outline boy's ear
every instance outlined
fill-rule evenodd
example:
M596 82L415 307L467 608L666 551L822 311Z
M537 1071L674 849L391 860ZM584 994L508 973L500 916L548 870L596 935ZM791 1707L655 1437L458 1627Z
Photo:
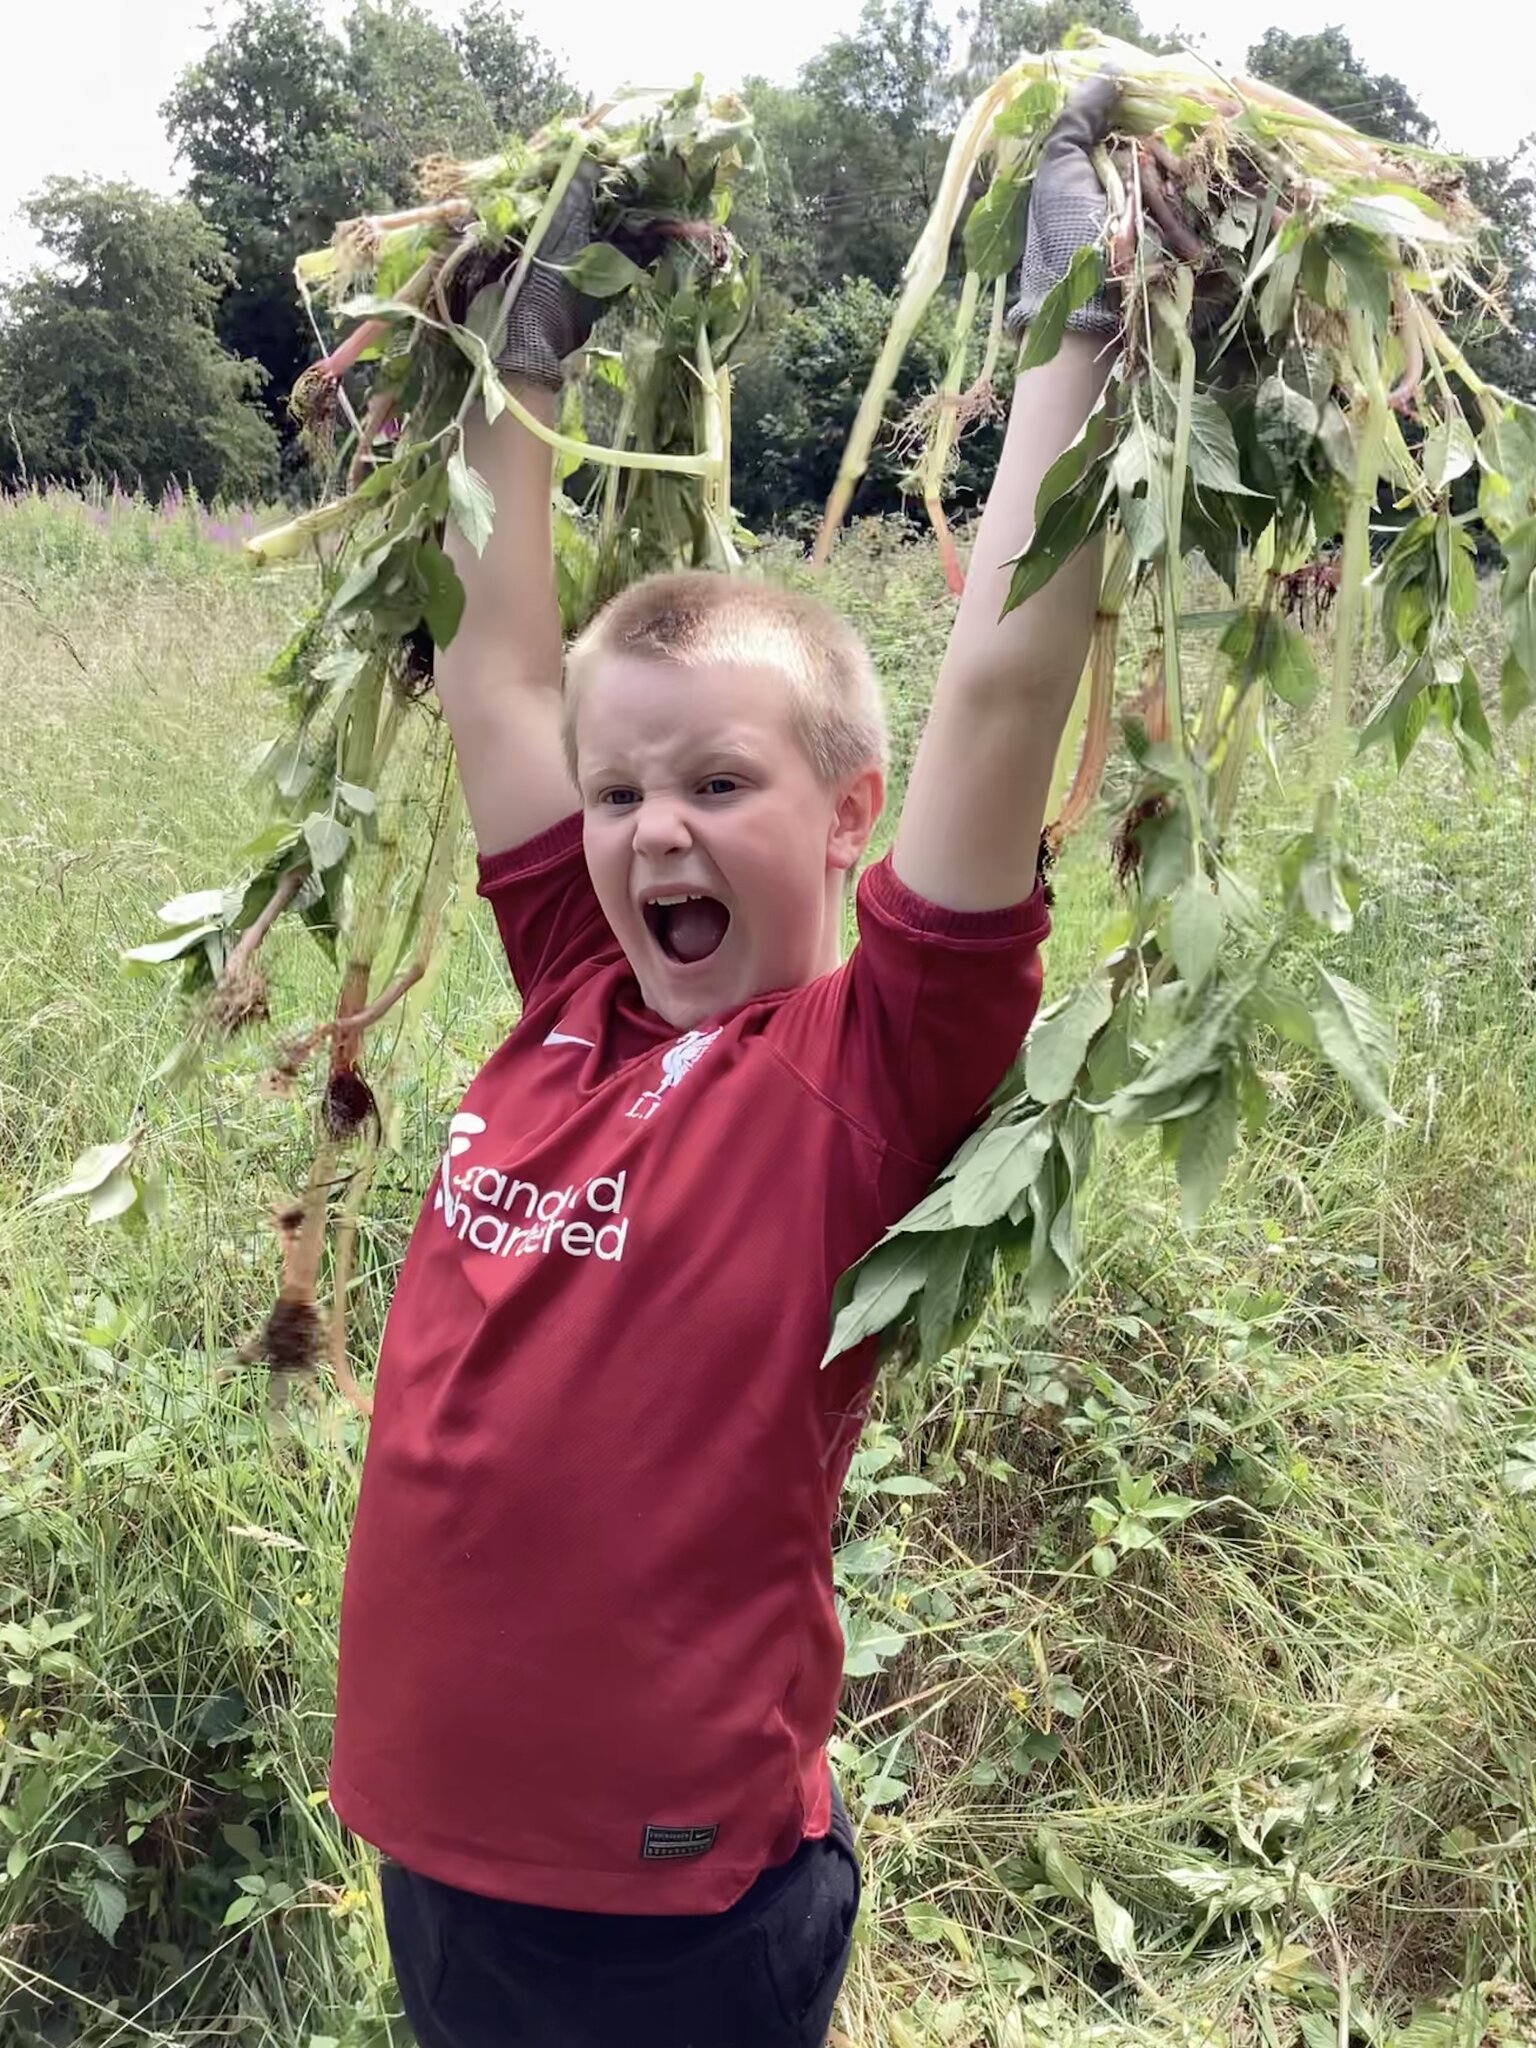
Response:
M878 766L869 765L844 784L839 794L828 844L828 863L833 869L852 870L862 856L884 805L884 777Z

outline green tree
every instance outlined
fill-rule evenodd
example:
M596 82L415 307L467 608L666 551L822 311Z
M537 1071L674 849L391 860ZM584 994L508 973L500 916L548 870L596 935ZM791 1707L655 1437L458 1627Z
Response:
M1130 0L979 0L971 29L965 64L966 91L971 94L981 90L1025 52L1040 52L1061 47L1069 30L1079 23L1152 51L1178 46L1146 29Z
M243 0L238 11L178 82L161 112L189 174L188 194L224 234L235 265L234 285L220 310L220 333L237 352L256 357L267 370L269 400L277 412L316 346L292 284L292 263L301 250L326 240L339 220L410 200L415 162L432 153L481 154L509 133L532 128L577 97L515 13L488 0L474 0L451 32L413 0L355 0L337 37L325 26L317 0Z
M263 377L259 364L230 355L217 340L214 317L233 270L217 233L190 204L159 197L130 185L54 178L27 204L26 215L50 262L7 290L0 313L0 408L11 429L0 452L0 474L14 484L22 472L72 481L113 476L158 495L173 478L204 496L254 496L272 487L276 477L277 437L255 399Z
M188 169L187 196L224 237L234 267L231 282L218 310L219 335L236 354L256 358L267 372L269 401L278 409L315 349L292 284L291 263L302 248L326 239L346 206L302 173L325 139L345 129L350 110L344 47L325 29L316 0L247 0L198 61L185 71L161 110L172 142Z
M895 300L868 278L850 278L785 312L742 362L733 383L733 473L738 501L749 526L809 521L829 494L855 412L890 323ZM887 408L888 428L878 443L856 500L859 513L901 510L908 459L901 446L901 422L940 380L947 357L954 303L938 301L929 310L904 360ZM1001 424L996 418L976 427L961 443L951 496L961 512L975 508L1000 452Z
M497 139L530 134L558 114L581 103L581 93L563 76L555 59L523 25L521 14L492 0L471 0L451 32L464 73L477 92L488 114L491 134Z
M1481 307L1466 308L1457 335L1473 367L1487 380L1536 405L1536 137L1528 137L1510 157L1473 160L1468 165L1468 194L1490 222L1490 249L1503 275L1498 290L1510 324L1502 325Z
M759 127L770 172L765 188L744 194L736 218L740 234L763 252L765 278L794 299L852 276L869 278L883 291L894 284L932 202L949 144L957 104L946 32L929 0L866 0L856 31L835 38L804 66L792 90L749 79L744 90Z
M1502 297L1511 323L1504 327L1478 302L1466 296L1454 309L1453 332L1474 367L1484 377L1519 396L1536 399L1536 138L1531 138L1510 157L1467 160L1467 193L1489 220L1489 266L1502 274ZM1274 27L1248 52L1248 70L1390 142L1425 145L1435 141L1435 125L1397 77L1373 73L1360 61L1343 29L1332 27L1311 35L1294 35Z
M1309 34L1295 34L1272 26L1247 54L1248 71L1339 117L1368 134L1393 142L1427 146L1435 140L1435 125L1402 82L1391 74L1371 72L1356 54L1344 29L1334 26Z

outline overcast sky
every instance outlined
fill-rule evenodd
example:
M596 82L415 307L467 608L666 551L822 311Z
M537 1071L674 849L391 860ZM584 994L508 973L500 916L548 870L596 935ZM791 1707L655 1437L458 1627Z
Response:
M213 22L233 11L225 0L21 0L8 12L9 90L0 133L0 272L12 272L32 256L31 237L16 212L22 199L52 173L126 178L158 189L173 190L177 179L157 110L181 68L196 57ZM1396 73L1440 126L1446 146L1476 153L1505 153L1536 126L1536 11L1527 0L1479 16L1471 33L1458 34L1442 0L1145 0L1139 11L1151 26L1195 36L1221 64L1238 65L1247 47L1274 20L1299 33L1340 21L1369 67ZM775 0L771 6L646 0L525 0L523 19L586 88L605 94L619 83L671 84L702 70L710 84L724 87L750 71L786 78L822 43L857 20L860 0ZM458 11L452 0L428 0L445 21ZM960 0L938 0L952 20Z

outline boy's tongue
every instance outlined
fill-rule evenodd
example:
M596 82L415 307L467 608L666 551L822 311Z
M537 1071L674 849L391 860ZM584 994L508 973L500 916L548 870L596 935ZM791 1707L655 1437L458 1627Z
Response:
M678 961L689 964L702 960L715 951L723 939L730 917L723 904L712 898L699 897L669 908L666 915L666 947Z

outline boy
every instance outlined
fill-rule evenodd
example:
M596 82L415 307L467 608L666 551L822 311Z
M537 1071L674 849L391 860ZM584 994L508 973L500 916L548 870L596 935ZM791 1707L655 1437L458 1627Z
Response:
M549 535L550 463L545 446L507 417L471 451L496 495L496 533L483 561L457 547L468 608L438 676L494 912L524 1004L519 1024L469 1088L411 1243L389 1319L345 1596L332 1802L343 1821L382 1850L385 1918L407 2013L424 2048L809 2048L824 2041L859 1902L851 1830L825 1765L843 1659L830 1582L830 1524L870 1391L870 1345L818 1370L836 1278L921 1196L1011 1061L1037 1004L1046 916L1034 877L1052 760L1087 650L1099 565L1089 550L1006 620L998 617L1044 470L1084 425L1106 376L1114 313L1094 301L1050 364L1023 377L891 856L862 877L857 951L838 965L843 894L881 809L883 733L869 659L850 630L821 606L744 580L656 578L620 596L572 649L564 691ZM1020 306L1027 317L1103 217L1088 150L1103 135L1116 88L1101 78L1075 96L1047 145L1033 194ZM578 304L552 270L529 279L501 365L526 402L551 419L561 359L583 340ZM554 253L568 260L587 235L591 200L578 187Z

